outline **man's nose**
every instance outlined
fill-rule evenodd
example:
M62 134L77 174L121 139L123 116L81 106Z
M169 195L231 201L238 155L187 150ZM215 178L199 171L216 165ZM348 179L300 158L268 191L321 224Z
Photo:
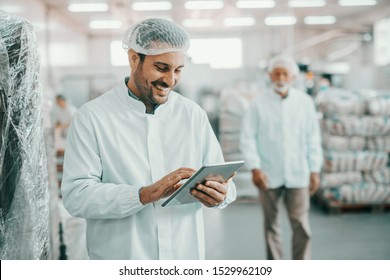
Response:
M166 75L164 75L164 79L163 80L168 86L172 88L175 85L176 81L177 78L175 73L173 71L171 72L166 73Z

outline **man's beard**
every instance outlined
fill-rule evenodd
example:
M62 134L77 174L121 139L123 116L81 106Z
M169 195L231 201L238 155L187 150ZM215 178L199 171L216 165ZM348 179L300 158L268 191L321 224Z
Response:
M276 92L281 93L285 93L289 90L290 86L290 84L286 82L273 82L272 85L273 88Z

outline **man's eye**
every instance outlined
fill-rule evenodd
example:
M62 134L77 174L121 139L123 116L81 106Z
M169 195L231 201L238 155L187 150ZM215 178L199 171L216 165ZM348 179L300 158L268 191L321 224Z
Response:
M161 72L166 71L169 69L166 68L156 67L158 71L163 71Z

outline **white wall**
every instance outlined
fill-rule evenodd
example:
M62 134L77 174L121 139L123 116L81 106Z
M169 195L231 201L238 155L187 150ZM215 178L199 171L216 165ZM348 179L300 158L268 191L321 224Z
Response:
M106 90L129 73L129 67L113 67L110 62L110 41L122 39L114 36L97 38L88 36L81 31L73 24L54 11L47 10L38 0L2 0L0 8L25 17L36 27L42 56L42 79L47 92L53 92L63 91L78 106L97 94ZM259 65L267 60L271 55L304 43L316 37L325 31L310 28L302 29L295 29L291 27L276 27L242 32L239 28L228 31L209 33L207 38L238 37L243 38L243 68L231 70L212 70L206 65L194 65L188 64L179 87L180 91L191 98L197 101L197 93L205 88L217 92L224 88L233 86L240 82L264 84L266 78ZM389 67L376 68L373 64L372 42L363 43L363 47L338 61L349 61L352 71L342 76L345 88L389 88ZM331 39L294 54L298 60L308 58L316 62L325 62L328 53L339 47L340 39ZM206 38L203 32L191 32L192 38Z
M39 45L39 50L41 58L41 78L43 89L44 97L53 100L55 94L62 90L62 84L61 80L63 76L68 71L60 72L57 71L57 67L62 67L66 66L71 74L73 68L88 65L88 57L87 55L89 46L87 36L78 30L76 25L66 19L55 11L51 10L40 2L35 0L2 0L0 4L0 9L18 16L24 17L34 26Z

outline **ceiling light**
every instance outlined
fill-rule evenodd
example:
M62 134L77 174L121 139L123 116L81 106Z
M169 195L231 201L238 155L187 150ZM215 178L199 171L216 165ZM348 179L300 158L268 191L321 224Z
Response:
M342 6L367 6L376 5L377 3L377 1L375 0L339 0L339 5Z
M162 1L158 2L157 1L155 2L134 2L132 5L133 10L139 11L143 11L162 10L169 10L172 8L172 4L170 2L166 1Z
M228 18L224 19L223 24L226 26L251 26L255 24L255 19L252 17L240 17L238 18Z
M271 8L275 6L275 1L271 0L240 0L236 2L236 6L239 8L245 9L246 8Z
M304 19L304 23L310 25L331 24L333 24L336 22L336 18L333 16L306 16Z
M296 22L296 18L293 16L271 16L265 18L265 24L268 25L294 25Z
M117 29L121 28L122 24L121 21L117 20L93 20L89 23L89 27L93 29Z
M288 3L289 6L292 7L296 8L301 7L322 7L326 5L326 4L325 0L290 0Z
M186 19L182 21L183 26L190 27L207 27L212 25L213 23L214 22L210 19Z
M222 1L189 1L185 2L185 8L190 10L194 10L213 9L222 9L224 4L223 3Z
M87 2L89 3L70 3L68 7L68 10L72 12L102 12L107 11L109 7L107 3L91 3Z

